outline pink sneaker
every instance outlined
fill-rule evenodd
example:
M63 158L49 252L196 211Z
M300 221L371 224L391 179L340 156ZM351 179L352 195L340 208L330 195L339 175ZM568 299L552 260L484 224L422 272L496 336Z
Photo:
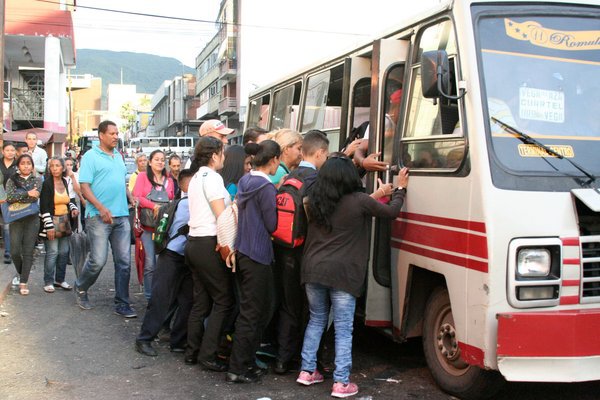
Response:
M312 373L310 373L305 371L301 371L296 381L296 382L304 385L307 386L318 383L322 383L324 380L323 376L317 371L319 370L316 370Z
M332 388L331 396L338 398L344 398L352 396L358 393L358 386L353 383L344 384L340 382L335 382Z

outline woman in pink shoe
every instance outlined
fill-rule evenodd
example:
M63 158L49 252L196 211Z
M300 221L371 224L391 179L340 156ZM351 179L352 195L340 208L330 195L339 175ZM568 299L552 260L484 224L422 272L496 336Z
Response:
M369 224L372 217L395 218L399 213L405 197L408 180L408 171L404 168L399 175L398 182L400 186L394 191L388 204L384 204L364 193L358 172L349 157L330 157L319 172L308 201L308 212L309 224L302 265L301 275L309 303L310 317L304 336L301 371L297 382L306 385L322 382L323 378L317 370L317 352L322 335L327 325L331 309L335 330L335 360L334 381L331 396L341 398L348 397L358 393L358 386L350 381L352 362L352 335L356 298L363 293L368 261L369 245Z

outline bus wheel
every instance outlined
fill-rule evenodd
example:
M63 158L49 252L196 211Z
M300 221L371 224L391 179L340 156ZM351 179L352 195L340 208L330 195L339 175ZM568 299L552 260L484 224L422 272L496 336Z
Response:
M423 347L426 361L434 379L442 390L462 399L479 399L493 397L500 389L504 381L500 374L494 371L487 371L475 366L467 364L461 357L461 353L458 344L449 296L446 288L440 287L433 291L427 302L423 328Z

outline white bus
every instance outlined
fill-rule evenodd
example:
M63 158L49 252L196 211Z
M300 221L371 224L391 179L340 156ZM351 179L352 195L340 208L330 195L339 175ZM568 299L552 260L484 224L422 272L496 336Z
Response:
M129 153L142 151L145 154L149 156L154 150L161 150L169 155L176 154L184 158L189 157L193 152L193 150L198 140L198 137L146 137L130 139L128 147Z
M366 294L360 312L365 324L383 329L398 342L421 335L426 359L435 380L442 389L461 398L491 397L502 375L508 381L568 382L600 380L600 345L595 328L600 327L600 190L600 116L600 6L597 0L553 1L451 0L367 44L251 93L246 125L269 129L289 127L305 132L311 129L325 130L336 151L355 126L369 120L369 147L392 166L390 174L368 174L368 191L374 190L378 176L384 179L404 164L412 170L404 211L391 225L373 220Z

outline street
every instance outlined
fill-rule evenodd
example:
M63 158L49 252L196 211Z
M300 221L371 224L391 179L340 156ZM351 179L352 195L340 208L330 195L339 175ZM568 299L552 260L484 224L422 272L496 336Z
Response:
M90 292L90 298L95 307L92 311L83 311L75 306L73 292L58 290L51 295L42 291L43 259L38 256L30 278L31 295L24 297L11 287L0 309L0 398L5 400L52 399L199 399L328 399L332 380L310 387L303 387L295 383L296 373L280 376L270 372L259 384L235 385L225 383L224 374L204 371L198 366L186 366L180 354L169 353L167 343L154 343L160 355L154 358L139 355L134 349L134 340L141 323L141 318L127 320L113 313L113 267L110 261ZM447 399L452 398L437 388L426 367L418 339L401 345L395 344L373 330L358 327L355 331L353 378L361 390L355 399ZM509 383L497 398L502 400L523 399L598 399L600 382L574 384L555 384ZM144 313L145 301L136 278L132 275L130 288L134 306L140 315ZM12 277L14 267L1 265L2 290ZM73 271L69 265L66 280L73 282Z

